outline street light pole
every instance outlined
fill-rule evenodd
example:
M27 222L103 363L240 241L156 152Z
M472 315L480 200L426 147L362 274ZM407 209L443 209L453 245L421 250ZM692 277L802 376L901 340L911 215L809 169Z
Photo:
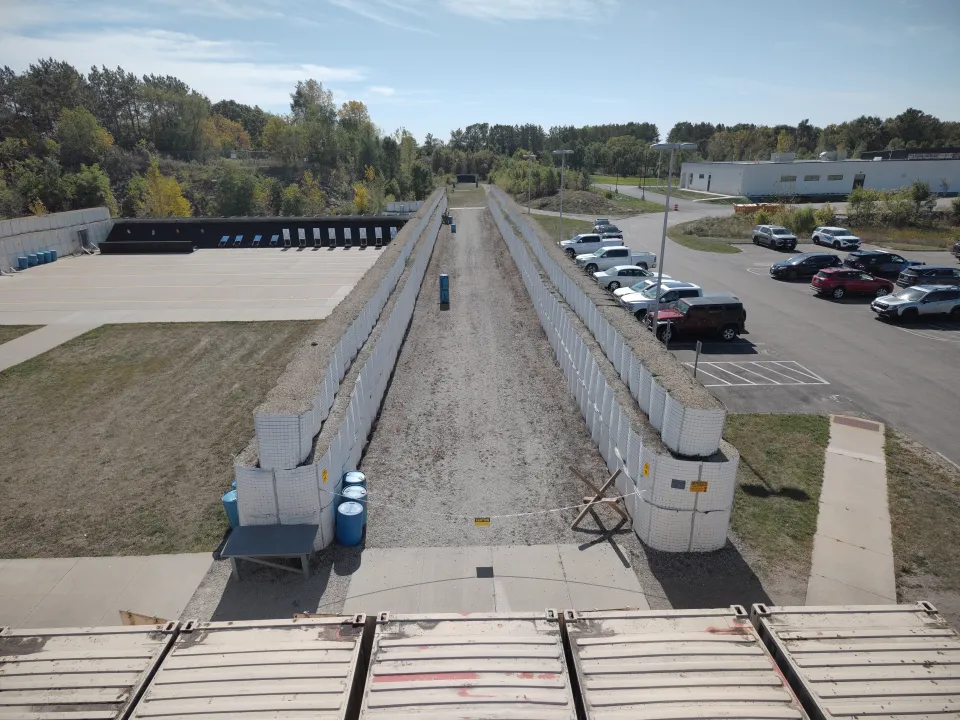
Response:
M569 149L554 150L552 154L561 156L561 169L560 192L560 211L558 231L558 242L562 241L563 198L565 171L565 157L570 154L573 154L574 151Z
M536 154L526 154L522 157L528 161L528 168L527 172L528 176L528 215L531 214L531 178L532 160L536 158Z
M667 234L668 217L670 205L671 184L668 177L667 189L660 252L658 263L658 271L654 301L652 328L655 336L658 329L659 306L664 263L665 246ZM676 150L689 150L698 148L695 143L656 143L651 145L651 149L670 151L669 172L672 176L674 156Z

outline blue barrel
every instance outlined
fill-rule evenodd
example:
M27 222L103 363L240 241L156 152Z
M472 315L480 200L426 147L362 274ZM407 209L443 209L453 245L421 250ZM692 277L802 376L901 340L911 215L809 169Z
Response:
M336 537L338 543L343 546L356 546L362 541L363 528L364 506L357 502L348 501L340 504L337 510Z
M48 250L44 250L45 259L45 263L49 263L53 261L53 256L52 251Z
M366 488L366 479L364 473L357 471L348 471L342 478L343 482L342 485L344 489L353 486L357 486Z
M343 489L341 504L344 502L355 502L360 503L363 507L363 525L366 525L367 519L367 492L365 488L356 485Z
M238 509L237 494L236 490L231 490L223 495L222 500L223 506L231 527L234 528L239 526L239 514Z
M39 261L36 253L28 253L27 258L28 256L28 263L30 267L37 266Z
M18 269L23 270L27 269L29 266L29 261L28 256L18 256L17 261Z
M57 260L58 255L56 250L50 250L51 257L51 261L53 262Z
M38 256L39 264L46 264L50 261L48 253L45 249L37 252Z
M451 223L451 233L454 234L456 233L456 225L455 223Z
M450 304L449 279L447 274L440 274L439 278L440 286L440 304Z

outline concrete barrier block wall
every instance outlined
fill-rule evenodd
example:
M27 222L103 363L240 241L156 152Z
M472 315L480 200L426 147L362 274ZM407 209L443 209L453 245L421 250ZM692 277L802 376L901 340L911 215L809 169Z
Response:
M96 245L108 234L114 223L106 208L96 208L91 210L65 212L42 216L0 221L0 268L5 271L16 267L18 256L42 250L56 250L59 258L78 252L80 246L78 230L87 229L89 240Z

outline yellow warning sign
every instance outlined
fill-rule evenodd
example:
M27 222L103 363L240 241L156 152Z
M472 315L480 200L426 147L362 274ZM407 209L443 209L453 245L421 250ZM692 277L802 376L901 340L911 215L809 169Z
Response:
M476 527L489 527L491 524L491 519L488 517L475 517L474 523Z
M325 484L328 480L328 471L325 467L322 471L322 480Z
M690 485L690 491L695 493L699 493L706 492L708 488L708 482L704 481L692 481Z
M644 462L643 468L643 472L644 476L649 476L649 464L648 462Z

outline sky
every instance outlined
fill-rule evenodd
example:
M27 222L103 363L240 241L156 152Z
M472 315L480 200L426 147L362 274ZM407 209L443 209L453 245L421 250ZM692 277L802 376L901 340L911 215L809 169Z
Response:
M808 0L801 2L738 0L686 0L681 3L644 0L0 0L0 63L20 72L42 56L65 60L85 72L92 66L122 67L137 74L175 75L214 101L229 98L280 113L289 111L289 95L299 79L316 78L341 102L352 99L366 102L375 123L388 133L404 126L422 141L427 132L447 141L451 130L477 122L551 125L656 122L663 138L675 122L794 124L805 118L820 126L865 115L893 116L912 106L946 120L960 120L960 0Z

